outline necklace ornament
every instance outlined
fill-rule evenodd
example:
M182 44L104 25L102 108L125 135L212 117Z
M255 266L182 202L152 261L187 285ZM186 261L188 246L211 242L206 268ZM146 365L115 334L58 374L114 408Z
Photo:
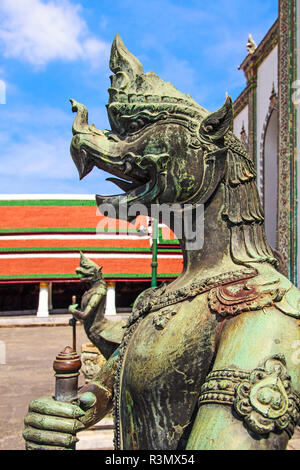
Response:
M229 284L243 280L249 279L257 275L257 270L253 269L245 268L240 270L231 272L224 273L199 281L195 281L185 287L166 293L166 285L148 291L136 305L128 319L126 326L127 328L131 325L140 317L144 317L152 311L156 311L179 303L193 298L198 295L208 291L221 285Z

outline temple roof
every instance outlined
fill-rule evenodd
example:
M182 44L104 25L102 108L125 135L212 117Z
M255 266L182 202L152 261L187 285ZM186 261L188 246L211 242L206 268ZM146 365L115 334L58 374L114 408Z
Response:
M79 264L81 251L98 264L103 266L104 278L112 280L151 280L151 235L142 229L148 225L148 218L140 216L135 225L122 221L112 219L109 228L105 217L99 213L94 196L76 195L1 195L0 200L1 211L0 228L0 282L6 282L52 280L80 280L79 276L75 274L75 269ZM172 233L165 227L160 227L160 236L158 248L158 280L173 279L182 271L182 257L178 242Z

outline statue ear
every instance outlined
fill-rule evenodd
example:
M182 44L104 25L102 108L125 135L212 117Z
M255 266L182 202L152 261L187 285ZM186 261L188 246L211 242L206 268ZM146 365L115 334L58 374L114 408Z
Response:
M200 128L200 137L207 141L215 142L223 138L225 134L229 128L233 120L233 110L232 99L228 96L223 106L217 111L211 114L206 118L202 122Z

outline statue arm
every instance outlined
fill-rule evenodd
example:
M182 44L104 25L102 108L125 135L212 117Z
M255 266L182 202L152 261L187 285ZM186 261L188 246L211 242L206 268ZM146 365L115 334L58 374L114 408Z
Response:
M102 368L93 380L79 390L79 395L88 392L94 394L96 400L94 406L88 410L85 416L81 420L84 424L86 428L91 426L102 419L107 414L113 409L113 395L116 366L119 350L117 349Z
M214 365L200 391L198 412L187 445L187 450L266 450L285 449L299 417L300 403L299 399L300 383L299 366L294 364L292 344L299 340L299 330L295 319L286 316L274 308L263 311L250 312L228 320L223 328Z
M102 298L106 293L103 289L103 292L98 292L92 295L84 310L82 311L77 308L79 304L70 305L68 309L71 314L77 319L80 320L84 320L89 317L92 312L97 308Z

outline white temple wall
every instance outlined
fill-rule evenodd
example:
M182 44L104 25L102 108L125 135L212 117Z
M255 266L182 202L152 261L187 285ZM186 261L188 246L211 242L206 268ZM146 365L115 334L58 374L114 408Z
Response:
M248 137L248 106L244 106L246 107L234 118L233 127L233 131L235 135L239 138L242 130L243 124L247 135Z
M265 181L264 194L265 218L265 227L267 238L272 248L277 249L277 215L278 211L277 207L278 193L278 118L278 113L275 109L270 116L265 136L264 157L264 177Z
M276 94L278 94L278 46L276 46L261 64L257 72L257 123L257 179L258 187L260 187L261 173L261 168L262 164L261 159L261 154L262 136L264 132L264 127L270 104L270 97L272 92L273 84L274 84Z

